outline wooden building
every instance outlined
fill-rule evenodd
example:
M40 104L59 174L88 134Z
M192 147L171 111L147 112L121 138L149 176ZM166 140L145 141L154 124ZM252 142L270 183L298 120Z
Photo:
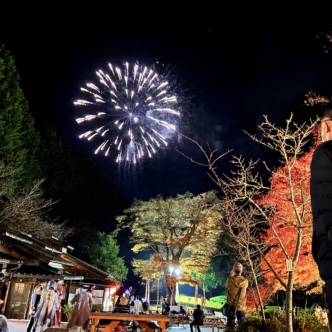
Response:
M77 258L71 254L73 248L54 238L43 241L35 239L28 235L20 233L14 234L6 232L0 236L0 266L2 272L0 276L0 297L4 302L0 307L0 312L5 314L9 319L27 319L29 314L30 306L30 299L36 285L41 284L46 285L49 280L62 280L63 288L63 296L62 305L67 304L76 293L79 288L86 288L92 284L96 286L94 293L94 304L99 311L109 311L109 297L111 289L117 286L111 275Z

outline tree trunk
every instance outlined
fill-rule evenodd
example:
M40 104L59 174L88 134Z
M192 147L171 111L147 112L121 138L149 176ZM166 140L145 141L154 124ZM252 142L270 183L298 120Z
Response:
M175 305L175 287L173 286L167 286L168 293L167 297L168 297L169 304L171 305Z
M262 298L260 292L257 278L254 266L251 257L249 248L247 247L246 253L247 251L247 256L250 266L252 274L254 281L255 286L258 297L259 305L261 309L261 313L264 323L266 319L265 318L264 306L262 300ZM253 298L255 299L254 292L253 294ZM260 317L259 313L258 314ZM256 306L256 303L255 304Z
M287 331L292 332L293 332L293 318L292 314L293 304L292 306L293 300L293 294L292 296L294 277L294 271L289 271L288 274L288 278L286 292L286 303L285 307L286 323Z
M259 307L261 308L260 312L261 311L262 318L265 323L266 317L265 319L265 314L264 307L261 296L258 285L257 280L255 275L255 285L258 296L259 302Z
M148 285L147 290L147 301L150 305L150 279L148 279L147 282L147 287Z

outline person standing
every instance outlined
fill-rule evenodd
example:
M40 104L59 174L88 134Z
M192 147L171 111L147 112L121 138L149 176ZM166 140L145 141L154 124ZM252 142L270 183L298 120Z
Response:
M71 301L72 304L76 304L72 315L69 321L67 328L73 328L82 327L83 330L86 330L88 328L89 320L89 316L90 316L93 304L92 292L95 287L96 286L92 285L86 290L81 290L80 293L75 295Z
M313 219L312 252L313 257L318 266L320 276L325 282L325 293L330 332L332 324L332 226L332 137L332 103L330 102L324 106L320 119L319 126L322 143L316 149L313 155L311 163L311 174L310 185L311 203Z
M56 309L58 306L58 297L57 293L55 289L57 283L53 279L47 283L47 289L42 291L40 301L38 305L37 310L34 316L33 331L38 327L42 327L46 324L47 326L50 325L55 315Z
M35 288L30 300L30 317L26 331L29 332L30 332L33 326L34 322L34 314L35 314L39 304L43 290L43 285L39 284L35 287Z
M242 276L243 268L242 264L236 262L233 266L229 277L227 278L225 286L228 290L226 303L228 306L235 306L236 310L235 314L238 322L245 322L246 306L246 292L248 285L248 280ZM224 313L227 318L227 326L234 328L234 323L235 318L234 314L231 314L228 310Z
M143 310L142 306L142 302L140 301L139 296L137 296L135 301L134 302L135 309L135 313L141 313Z
M191 332L193 332L193 326L197 326L197 331L200 332L201 332L200 327L198 326L202 326L204 322L204 318L205 316L203 310L201 309L201 305L197 305L195 311L194 309L193 316L194 320L190 323L190 328Z
M168 317L170 317L171 312L170 311L170 307L169 303L165 301L164 304L164 312L163 314Z
M60 327L62 319L62 309L61 304L63 297L63 280L58 280L57 283L55 290L56 290L58 297L58 306L56 309L55 317L54 317L52 326L58 325L56 326Z

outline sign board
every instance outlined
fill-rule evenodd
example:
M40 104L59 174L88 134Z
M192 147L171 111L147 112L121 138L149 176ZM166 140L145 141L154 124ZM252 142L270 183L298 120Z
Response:
M292 259L286 259L286 268L287 272L293 271L293 263Z

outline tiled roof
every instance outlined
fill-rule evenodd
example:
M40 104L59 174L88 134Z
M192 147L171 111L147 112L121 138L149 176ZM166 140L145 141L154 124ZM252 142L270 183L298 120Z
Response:
M11 263L11 264L15 263L19 264L23 262L21 260L10 255L2 252L0 252L0 262L5 263Z
M83 279L82 283L99 285L100 286L108 286L115 282L114 278L106 272L74 256L56 249L42 241L21 233L15 234L8 233L0 235L0 241L7 245L15 250L15 255L19 255L24 262L16 258L11 264L23 264L18 267L13 268L7 271L13 276L41 276L50 278L71 280L75 282ZM0 252L0 257L9 258L10 255ZM82 271L87 271L86 275L90 275L90 280L81 275L86 273Z
M26 238L26 239L22 237L22 240L20 240L20 236L14 238L10 236L0 235L0 239L3 241L15 246L16 247L31 255L37 259L48 263L53 262L60 264L66 265L73 266L73 264L61 258L54 252L50 251L33 241L33 239Z
M13 276L28 276L26 275L33 276L42 276L56 278L54 277L60 278L61 276L56 269L52 269L51 267L47 267L39 265L27 265L23 264L20 266L12 269L6 272L9 273Z

